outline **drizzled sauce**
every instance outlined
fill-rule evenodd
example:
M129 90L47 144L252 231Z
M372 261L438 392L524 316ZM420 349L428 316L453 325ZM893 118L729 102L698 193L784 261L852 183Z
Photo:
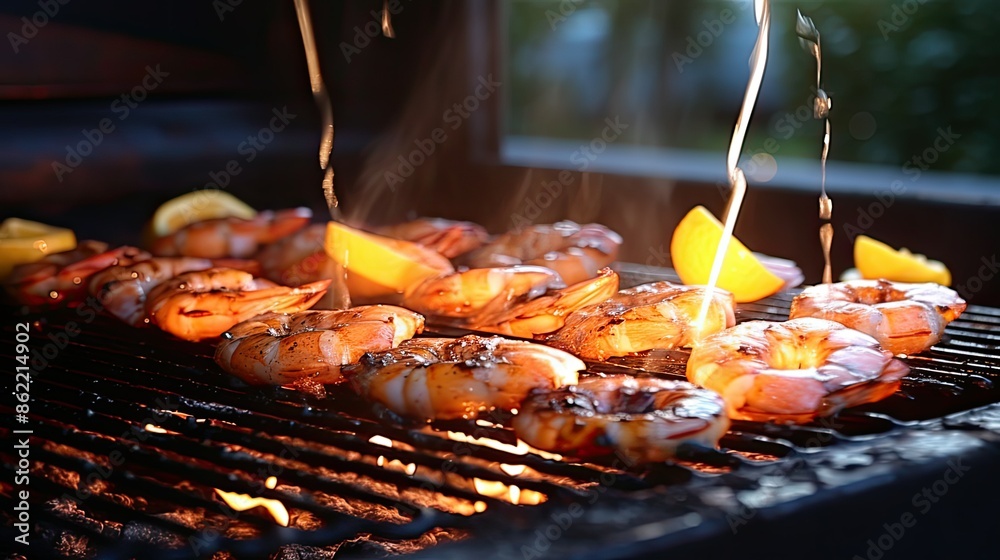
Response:
M342 221L342 216L334 189L334 171L330 161L334 138L334 125L332 104L322 76L316 44L307 0L295 0L295 6L305 51L311 87L315 101L320 110L322 121L322 130L319 151L319 163L324 172L322 183L322 189L332 220ZM351 307L350 295L347 286L347 270L338 264L334 264L334 271L328 297L332 299L331 304L334 308L345 309ZM346 262L347 254L334 262Z
M821 245L824 257L823 283L832 283L832 272L830 255L834 231L831 221L832 217L833 202L827 194L825 189L826 175L826 165L829 153L831 130L829 118L829 112L831 108L831 100L821 86L821 76L822 60L820 35L813 21L797 10L796 29L800 44L806 52L814 56L816 63L816 97L814 101L814 118L824 120L824 132L821 156L821 192L819 200L819 217L822 223L819 230Z
M694 324L699 331L705 323L712 299L711 295L717 283L747 187L745 175L737 164L747 131L749 122L762 82L767 59L770 23L770 9L769 0L755 0L754 6L757 23L759 27L757 38L751 58L751 71L740 112L736 123L727 158L728 177L732 190L724 217L724 229L717 248L701 308Z

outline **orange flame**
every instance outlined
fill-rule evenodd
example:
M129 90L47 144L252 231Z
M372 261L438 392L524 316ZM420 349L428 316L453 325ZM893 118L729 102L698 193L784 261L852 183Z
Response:
M380 467L404 471L407 475L411 476L415 474L417 466L413 463L404 463L398 460L391 460L386 462L385 457L380 455L376 460L376 464ZM375 435L370 438L369 442L373 444L391 448L394 445L392 440L383 436Z
M250 497L249 495L224 491L216 488L215 491L226 503L231 508L236 511L245 511L260 506L265 508L279 525L287 527L290 519L289 513L286 508L280 501L276 500L259 497ZM270 489L276 488L277 480L273 475L265 481L265 486Z
M547 497L543 494L529 489L523 489L515 485L507 485L501 482L477 478L473 478L473 485L477 493L486 496L504 500L516 505L536 505L546 501ZM518 455L524 455L531 452L550 459L561 460L561 456L532 448L527 444L519 439L515 445L505 443L489 438L482 437L478 438L464 433L450 431L445 434L451 440L484 446ZM524 473L526 466L501 463L498 468L510 476L518 476ZM494 425L487 421L476 420L480 426L489 427Z

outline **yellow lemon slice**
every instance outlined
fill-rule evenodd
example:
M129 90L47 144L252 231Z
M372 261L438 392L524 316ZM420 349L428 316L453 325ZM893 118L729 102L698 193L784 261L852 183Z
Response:
M252 218L258 214L256 210L234 196L224 191L212 189L202 189L190 192L163 203L155 212L147 227L147 234L153 239L169 235L190 224L211 219L234 217L246 219Z
M705 207L697 206L684 217L674 231L670 247L672 263L683 283L689 285L703 285L708 283L714 258L723 232L723 225ZM766 268L754 254L734 236L729 242L717 286L733 294L737 302L755 301L774 294L782 288L784 281Z
M324 248L330 257L347 270L347 286L352 298L361 301L387 301L401 294L408 288L430 278L453 272L453 267L448 259L430 249L414 243L390 238L362 231L337 222L328 222Z
M15 266L40 260L47 255L71 250L76 248L77 242L74 232L68 229L56 227L41 223L17 218L9 218L0 223L0 279L6 277Z
M884 243L864 235L858 235L855 240L854 249L854 257L855 265L864 279L877 279L881 278L892 281L917 283L922 282L934 282L946 286L951 284L951 274L947 267L941 262L927 259L924 255L914 254L904 248L897 250Z

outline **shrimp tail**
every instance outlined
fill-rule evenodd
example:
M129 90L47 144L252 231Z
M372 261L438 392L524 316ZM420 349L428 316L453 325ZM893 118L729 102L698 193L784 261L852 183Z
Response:
M878 378L869 382L850 386L830 394L824 400L821 409L821 415L825 416L833 414L845 408L868 402L875 402L890 396L896 392L901 385L901 379L909 373L910 368L900 360L891 359L882 373Z
M292 313L308 309L325 295L332 280L323 280L293 288L281 286L241 293L236 303L234 310L244 320L267 312L286 313Z
M284 209L271 212L269 211L260 213L271 221L270 226L266 228L261 232L259 241L262 243L271 243L295 233L309 225L312 217L312 212L309 208L301 207L296 208Z
M192 298L186 292L166 298L156 313L174 319L165 321L157 321L158 327L180 338L195 341L219 336L235 324L268 312L293 313L307 309L317 302L325 293L331 281L325 280L294 288L278 286L250 291L227 292L223 291L206 292L204 300L198 297ZM226 303L220 306L218 298L225 297Z
M619 287L619 276L609 268L603 268L597 277L548 293L512 310L512 316L495 318L491 321L482 324L499 324L503 333L526 338L554 332L562 328L568 315L587 306L601 303L615 295Z

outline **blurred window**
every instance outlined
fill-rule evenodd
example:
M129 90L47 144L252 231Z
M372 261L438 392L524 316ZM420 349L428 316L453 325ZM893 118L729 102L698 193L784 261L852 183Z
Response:
M1000 27L1000 12L991 0L776 1L772 1L772 24L768 67L740 164L753 183L818 190L822 123L812 118L816 66L813 58L799 46L794 27L796 8L813 19L821 34L823 59L822 86L832 99L832 139L828 185L832 191L870 192L892 188L918 196L1000 203L1000 116L994 97L1000 89L1000 45L993 36ZM503 68L508 85L500 152L506 163L720 182L725 178L725 156L749 74L748 61L757 33L752 1L565 0L511 0L506 3L501 32L507 44Z

